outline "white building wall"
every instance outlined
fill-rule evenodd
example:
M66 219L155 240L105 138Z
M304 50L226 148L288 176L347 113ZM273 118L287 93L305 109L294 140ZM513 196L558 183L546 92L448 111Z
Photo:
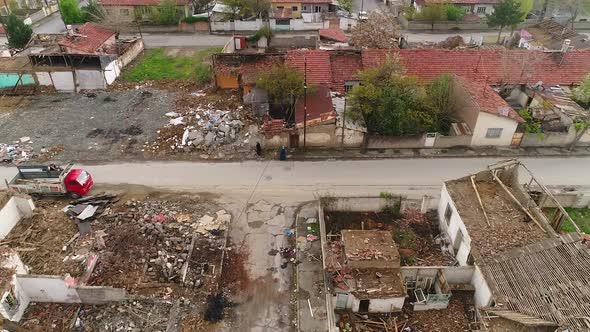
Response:
M119 75L120 75L121 71L119 66L117 60L114 60L105 67L104 72L104 76L108 85L112 84Z
M46 86L53 86L53 81L52 83L51 77L49 72L36 72L35 74L39 83L39 85Z
M467 231L467 229L460 216L454 203L451 198L444 183L441 192L441 197L439 203L438 212L441 230L447 233L451 241L451 244L453 244L458 235L459 229L464 237L457 253L455 253L456 258L461 266L467 265L468 256L471 250L470 246L471 240ZM445 217L445 211L448 203L453 211L448 226Z
M75 92L75 87L73 75L72 71L65 71L63 72L50 72L51 77L53 81L53 84L56 90L62 92Z
M504 117L490 114L485 112L479 112L475 127L473 130L473 135L471 143L472 146L511 146L512 138L516 130L518 123L517 121ZM486 138L486 133L489 128L502 128L503 130L499 138Z
M32 302L72 303L80 303L81 301L75 288L69 288L64 279L60 276L38 275L40 276L30 275L17 275L17 283L20 284L26 295Z
M78 88L86 90L105 89L106 85L105 78L100 70L76 70L76 79L78 84Z
M12 321L19 321L23 315L30 302L21 286L16 281L16 274L24 273L28 273L28 270L16 252L14 252L5 260L2 266L8 268L15 269L15 273L12 277L11 283L11 287L13 291L13 294L16 298L19 304L15 311L9 312L7 305L5 301L10 292L8 291L4 292L0 300L0 314L4 317Z
M35 207L34 206L32 199L23 197L13 196L9 200L0 210L0 239L4 239L10 232L17 223L24 217L28 217L32 215L32 212Z
M377 299L370 299L369 304L369 313L381 313L396 312L401 311L405 301L405 297L391 297L393 298ZM347 309L349 309L353 312L358 312L360 303L360 299L356 298L353 294L349 294Z
M476 307L481 307L488 306L492 300L492 296L491 291L485 280L483 275L480 269L476 263L476 268L473 275L472 284L475 288L475 292L474 297Z

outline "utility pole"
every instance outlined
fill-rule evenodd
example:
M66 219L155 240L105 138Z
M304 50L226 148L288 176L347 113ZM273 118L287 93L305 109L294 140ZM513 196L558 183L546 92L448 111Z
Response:
M306 132L307 112L307 65L306 54L304 54L304 125L303 144L304 150L306 147Z
M347 100L345 96L344 99L344 108L342 114L342 132L341 143L341 147L344 151L344 140L345 130L346 112L346 106Z

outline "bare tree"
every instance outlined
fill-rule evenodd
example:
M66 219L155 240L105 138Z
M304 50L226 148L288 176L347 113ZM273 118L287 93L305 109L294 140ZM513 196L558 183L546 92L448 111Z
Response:
M359 21L352 31L351 44L358 47L377 48L399 48L399 38L401 35L401 29L396 20L392 15L382 13L374 12L369 15L367 20L363 22Z
M574 23L577 17L581 14L590 12L590 0L562 0L564 8L567 10L570 16L571 28L574 29Z

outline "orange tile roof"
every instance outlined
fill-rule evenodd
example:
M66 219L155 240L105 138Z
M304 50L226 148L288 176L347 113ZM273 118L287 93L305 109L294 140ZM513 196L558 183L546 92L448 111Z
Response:
M304 68L307 67L307 80L308 84L325 85L330 86L332 82L332 75L330 57L330 53L323 50L291 50L287 52L286 64L289 66L298 70L304 74Z
M590 50L575 50L567 53L560 65L560 54L538 51L495 49L473 50L417 49L390 50L378 49L367 49L362 52L363 69L374 67L383 61L388 53L395 53L399 55L408 75L413 75L425 80L431 80L443 74L454 74L464 77L479 79L487 82L491 85L506 83L514 84L525 83L534 83L542 81L546 84L561 84L568 85L580 83L590 71Z
M327 28L321 28L323 29L319 29L319 34L321 38L323 38L338 42L344 42L348 41L344 33L341 29Z
M75 35L66 37L58 42L58 45L81 51L87 53L94 53L110 38L115 35L114 31L93 23L87 23L76 29Z
M308 93L305 103L303 97L298 98L295 108L295 122L298 124L304 124L305 104L307 105L307 125L327 120L331 118L335 118L336 114L332 102L332 100L329 87L324 86L318 86L313 94Z
M331 69L333 77L333 83L332 87L333 91L340 93L344 93L344 85L345 81L352 80L356 80L355 74L362 68L362 60L359 54L354 52L350 52L346 53L331 53Z
M490 85L483 81L471 80L467 80L461 77L454 75L454 77L470 95L475 103L477 104L481 111L495 115L509 118L522 123L526 122Z

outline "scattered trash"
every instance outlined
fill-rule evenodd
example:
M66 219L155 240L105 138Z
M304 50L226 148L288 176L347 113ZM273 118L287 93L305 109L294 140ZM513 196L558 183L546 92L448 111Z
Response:
M312 234L308 234L306 238L308 239L306 240L312 242L317 240L318 238L318 236Z
M289 237L293 236L294 232L293 229L287 228L283 230L283 235L284 235L288 237Z

